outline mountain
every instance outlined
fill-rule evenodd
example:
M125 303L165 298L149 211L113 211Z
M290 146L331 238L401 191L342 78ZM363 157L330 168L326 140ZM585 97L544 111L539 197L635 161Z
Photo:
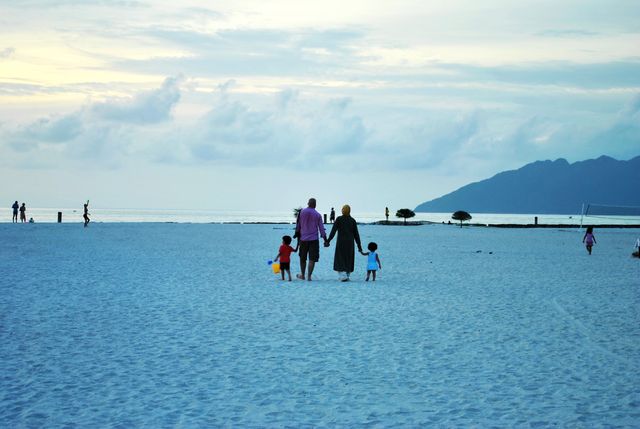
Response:
M564 159L537 161L526 165L520 169L502 172L491 178L464 186L455 191L417 206L415 212L451 212L462 210L472 213L547 214L580 214L583 203L625 206L640 206L640 156L627 161L621 161L605 156L596 159L583 161L570 164Z

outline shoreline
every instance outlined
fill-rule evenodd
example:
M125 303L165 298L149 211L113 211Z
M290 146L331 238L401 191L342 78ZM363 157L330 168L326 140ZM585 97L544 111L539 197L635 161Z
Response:
M640 229L640 224L583 224L582 226L578 224L566 224L562 223L542 224L490 223L463 223L461 227L488 228L517 229L534 229L538 228L557 229L578 229L590 226L597 228L614 229L618 228L623 229ZM94 221L90 223L101 224L166 224L189 225L284 225L294 226L296 222L260 221L214 221L210 222L168 221ZM372 222L357 222L358 225L412 227L410 226L440 225L460 228L460 222L455 222L447 223L443 222L423 221L389 221L381 220ZM82 224L82 222L63 222L59 224L70 225ZM58 222L34 222L33 224L58 224ZM324 223L325 227L330 227L332 223ZM12 222L0 222L0 224L12 224Z
M582 226L579 224L526 224L504 223L485 224L483 223L463 223L461 227L510 228L578 228L576 229L584 228L588 226L592 226L595 228L640 228L640 224L599 224L593 225L584 223ZM442 222L420 221L407 222L406 225L401 221L377 221L372 223L367 223L370 225L395 226L410 226L433 225L441 225L452 226L460 228L460 223L456 222L446 223Z

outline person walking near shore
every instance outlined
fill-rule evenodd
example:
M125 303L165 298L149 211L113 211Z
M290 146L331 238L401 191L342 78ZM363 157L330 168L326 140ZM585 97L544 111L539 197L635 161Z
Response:
M349 280L351 274L354 270L354 262L355 258L354 245L354 240L357 245L358 251L362 254L362 247L356 221L351 217L350 212L351 209L349 205L342 206L342 216L339 216L334 223L329 236L324 245L329 246L332 239L337 233L337 242L334 257L334 271L338 272L341 281L345 282Z
M16 200L12 206L13 215L12 213L12 223L17 223L18 221L18 216L19 204Z
M310 198L308 202L308 207L300 211L297 222L295 235L299 240L300 273L295 276L299 279L311 281L315 263L319 261L319 235L323 238L326 244L326 235L321 214L316 209L317 202L314 198ZM307 257L308 259L308 269L307 266Z
M26 223L27 219L26 218L26 206L24 202L23 202L19 210L20 212L20 219L21 223Z
M593 227L589 225L586 230L585 234L582 241L586 244L586 248L588 252L589 255L591 255L592 251L593 244L597 243L594 235L593 232Z

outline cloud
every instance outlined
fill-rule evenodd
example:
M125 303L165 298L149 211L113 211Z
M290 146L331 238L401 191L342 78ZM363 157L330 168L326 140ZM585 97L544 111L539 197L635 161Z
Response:
M357 152L367 138L367 130L362 118L349 112L349 99L334 99L320 104L301 98L295 90L285 90L275 96L270 108L257 108L233 98L226 91L227 85L221 87L219 95L210 111L200 119L190 133L186 132L189 138L186 144L190 149L192 162L223 161L247 166L280 165L287 168L302 168L319 163L335 166L344 163L343 158Z
M600 33L588 30L572 29L549 29L535 33L536 36L556 38L562 38L585 37L590 37L599 35Z
M140 162L172 164L220 164L244 166L280 166L296 169L323 162L329 167L345 165L349 156L358 153L369 135L363 118L351 112L351 101L345 98L331 99L320 103L300 96L297 91L288 89L270 97L271 102L262 106L242 101L231 92L236 82L232 80L222 83L218 88L211 102L209 111L194 120L187 117L175 122L170 113L180 100L179 78L168 78L159 89L141 93L127 99L114 99L104 102L88 104L68 115L53 115L2 131L2 135L14 152L29 154L35 158L46 153L43 164L76 160L89 159L112 166L128 157Z
M96 6L115 7L120 8L124 7L128 8L135 7L148 7L147 3L141 1L131 0L22 0L18 3L10 1L6 2L7 5L25 8L58 8L68 6Z
M261 29L244 29L222 30L212 33L179 28L167 28L141 29L137 33L139 37L151 38L162 44L183 50L186 54L178 56L156 57L142 60L120 59L113 60L112 67L145 73L161 71L165 73L187 72L193 76L231 76L238 77L259 75L264 76L292 76L319 75L330 72L341 73L359 62L356 42L361 41L365 33L348 30L309 30L305 31Z
M143 93L136 96L132 99L118 100L111 100L107 102L94 104L91 108L91 113L100 119L121 122L127 122L139 124L151 124L166 121L171 118L171 111L180 99L180 93L179 84L182 78L167 78L159 89Z
M11 47L9 47L0 51L0 60L4 59L8 59L12 57L13 56L15 52L15 48Z
M598 148L607 147L607 155L624 159L640 155L640 93L637 93L630 101L619 113L614 123L604 130L600 131L587 142L589 147L597 148L592 152L597 152Z
M477 137L485 125L485 120L483 112L475 110L467 111L461 111L454 115L436 110L425 109L420 116L413 116L408 119L391 117L383 130L376 129L376 140L365 149L372 153L378 154L379 160L384 160L383 166L401 169L417 170L434 168L451 158L455 158L471 141Z
M241 81L225 80L208 93L192 81L182 86L183 78L169 77L157 89L138 93L128 98L87 104L66 115L53 115L16 126L4 125L0 132L0 150L4 164L20 159L27 165L68 165L90 159L94 165L112 168L126 162L147 164L243 167L273 167L294 171L322 166L327 171L367 170L425 171L450 166L469 166L474 159L486 169L488 165L513 167L513 163L560 157L579 159L603 154L618 155L636 152L640 134L639 123L640 97L636 96L617 115L607 116L597 112L576 112L550 109L545 113L534 112L530 109L512 110L475 108L466 105L443 108L436 102L422 106L370 105L362 93L355 93L354 97L323 97L291 88L267 95L246 93ZM206 97L208 109L202 114L172 116L185 97L187 105L195 96ZM183 95L187 87L191 92Z
M434 67L450 72L439 77L440 81L493 82L508 83L528 86L532 88L541 85L551 85L575 88L597 88L630 87L640 88L640 57L626 60L585 64L562 61L539 63L528 63L512 65L485 67L466 64L444 63L433 63Z
M145 137L138 128L149 126L159 127L163 122L170 122L172 110L180 99L179 84L182 78L170 77L165 80L160 88L150 91L142 92L128 99L113 99L108 101L86 105L68 114L43 117L23 125L18 125L9 129L5 126L1 135L14 152L30 155L25 160L33 161L33 165L38 166L55 164L61 161L66 162L76 159L89 159L99 160L105 165L115 166L126 154L137 151L138 146L144 145Z
M23 128L20 134L21 139L28 142L35 142L58 143L69 141L77 137L82 132L83 128L81 113L79 112L57 118L42 118Z

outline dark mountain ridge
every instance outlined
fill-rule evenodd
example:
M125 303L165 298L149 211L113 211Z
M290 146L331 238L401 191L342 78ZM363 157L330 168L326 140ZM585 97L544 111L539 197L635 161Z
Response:
M455 191L417 206L415 212L453 212L457 210L464 210L473 213L544 214L579 214L583 203L623 206L640 206L640 156L627 161L619 161L607 156L602 156L596 159L581 161L570 164L564 159L537 161L526 165L519 169L499 173L488 179L464 186Z

